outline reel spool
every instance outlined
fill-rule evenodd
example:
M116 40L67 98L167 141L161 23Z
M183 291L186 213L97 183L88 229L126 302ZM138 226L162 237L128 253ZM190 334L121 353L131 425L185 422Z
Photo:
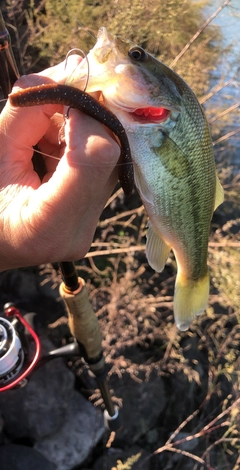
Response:
M0 316L0 387L9 383L18 375L22 368L24 360L24 354L22 346L21 341L15 329L9 320L8 320Z

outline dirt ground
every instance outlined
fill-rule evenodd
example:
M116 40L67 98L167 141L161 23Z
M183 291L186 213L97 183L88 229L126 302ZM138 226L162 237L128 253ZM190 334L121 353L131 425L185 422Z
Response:
M188 333L179 333L173 323L172 306L174 267L169 263L164 274L156 275L144 262L144 253L139 253L136 260L128 255L128 260L113 260L114 269L109 272L109 277L103 276L96 264L93 270L86 260L80 264L79 271L86 279L90 298L99 320L103 338L103 347L108 370L109 384L114 403L119 406L123 425L116 435L106 432L103 439L92 451L87 460L76 468L97 470L151 469L178 470L210 468L232 470L236 461L236 449L231 444L227 449L214 447L214 442L221 439L226 428L221 431L222 418L216 419L222 411L222 405L229 406L236 398L233 383L222 373L216 378L211 378L213 371L208 348L214 345L211 331L214 315L216 322L224 313L222 307L216 302L217 296L212 295L212 304L200 325L196 324ZM8 301L13 301L24 312L35 311L42 327L54 346L58 347L71 341L65 309L58 293L59 274L50 266L46 266L15 270L1 274L1 307ZM68 358L65 367L70 367L76 378L76 389L88 397L101 411L102 401L95 382L81 358ZM206 467L202 466L193 456L201 457L208 448ZM201 431L215 419L217 424L211 433ZM230 315L227 327L233 329L237 319ZM175 453L170 448L177 440ZM166 444L170 437L168 452ZM153 453L159 448L159 453Z

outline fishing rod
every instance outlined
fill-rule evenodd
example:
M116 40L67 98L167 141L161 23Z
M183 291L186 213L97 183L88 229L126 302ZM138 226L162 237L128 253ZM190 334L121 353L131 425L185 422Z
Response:
M12 50L10 35L6 27L5 22L2 15L1 8L0 10L0 84L2 91L3 97L7 98L9 93L11 92L12 87L14 83L20 76Z
M95 376L105 405L104 418L106 426L112 431L118 430L121 425L118 409L113 404L107 381L107 371L101 343L102 339L98 321L90 303L84 280L78 277L75 262L58 262L63 280L60 286L60 294L65 304L68 315L70 331L74 338L74 343L68 345L49 352L45 357L40 357L40 343L33 326L28 323L13 304L6 304L4 308L6 317L0 317L0 391L6 391L14 387L21 386L27 381L26 377L34 372L35 368L49 360L64 356L82 356ZM11 46L11 39L0 8L0 85L3 96L6 100L16 80L20 77ZM25 366L26 361L23 352L27 350L26 334L22 332L21 326L25 327L27 334L35 343L35 354L29 365ZM35 169L40 177L43 171L42 163L39 167L39 154L36 154ZM21 346L25 344L25 348Z

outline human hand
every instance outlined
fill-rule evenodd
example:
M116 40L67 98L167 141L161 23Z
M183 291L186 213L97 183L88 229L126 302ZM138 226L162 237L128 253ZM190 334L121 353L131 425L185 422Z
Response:
M62 124L63 107L59 105L44 105L26 108L13 108L8 101L0 117L0 270L58 261L65 261L81 259L89 249L100 214L117 181L116 165L120 154L119 146L106 128L90 117L72 108L65 126L65 146L59 146L58 139L59 130ZM63 63L37 74L22 77L16 82L13 92L19 89L51 82L63 83L81 58L70 55L66 71ZM33 146L37 144L42 152L56 158L44 157L47 173L41 182L32 165Z

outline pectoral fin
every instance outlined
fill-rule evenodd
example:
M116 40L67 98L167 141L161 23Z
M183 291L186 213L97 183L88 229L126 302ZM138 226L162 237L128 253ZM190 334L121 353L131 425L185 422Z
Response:
M160 272L164 269L171 247L162 239L160 235L152 225L149 221L147 236L146 253L147 259L149 264L155 271Z
M223 203L224 199L224 191L222 186L220 182L217 173L216 176L216 188L215 199L214 212L218 206Z
M138 166L136 165L134 165L134 176L135 184L141 196L142 200L151 204L153 204L153 194L150 187L147 184L143 176L142 175L140 170Z

